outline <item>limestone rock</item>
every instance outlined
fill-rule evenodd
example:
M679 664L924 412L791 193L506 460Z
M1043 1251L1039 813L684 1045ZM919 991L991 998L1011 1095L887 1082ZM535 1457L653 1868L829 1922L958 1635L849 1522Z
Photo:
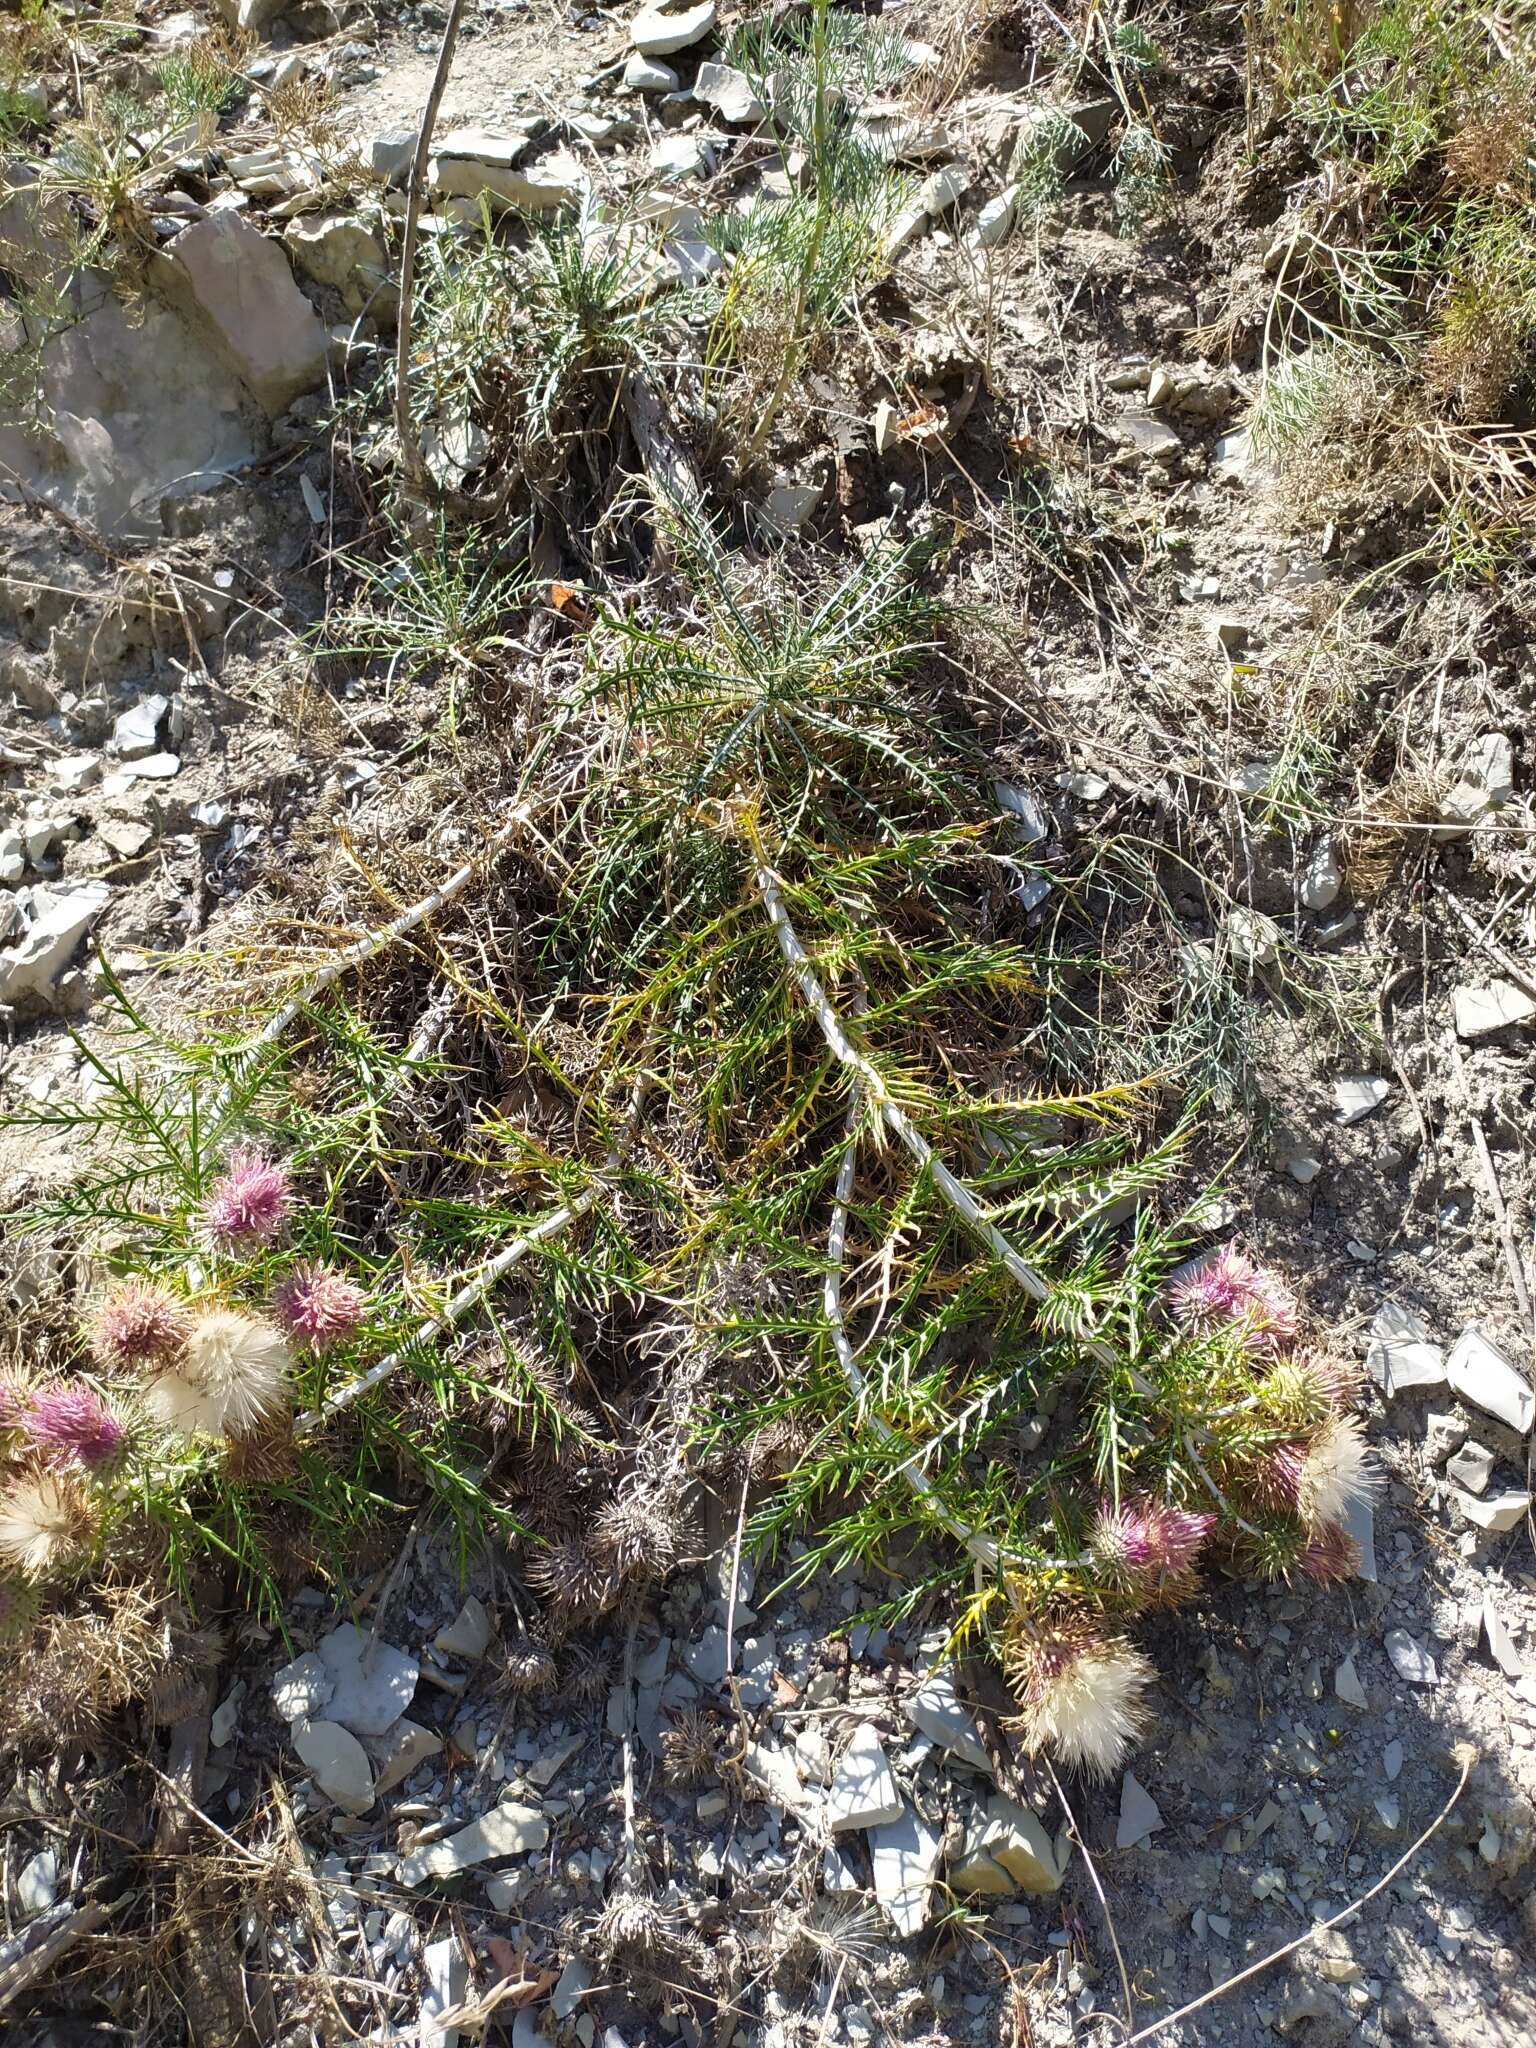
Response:
M941 1855L942 1839L909 1805L897 1820L871 1829L869 1838L876 1896L900 1937L918 1935L929 1919L932 1887Z
M166 297L203 330L214 348L271 417L282 413L295 398L325 382L326 334L318 314L297 287L282 249L233 210L213 211L175 237L155 261L151 271Z
M470 1596L464 1603L454 1620L438 1631L434 1639L435 1647L446 1654L473 1662L483 1656L490 1645L493 1635L491 1620L482 1602Z
M1460 1335L1447 1360L1446 1376L1453 1389L1467 1401L1499 1419L1522 1436L1529 1433L1536 1418L1536 1395L1530 1383L1475 1326L1470 1326Z
M714 110L724 121L735 124L755 123L764 119L767 111L746 74L730 66L706 61L699 66L693 88L694 99Z
M83 938L110 901L112 891L106 882L94 881L70 887L41 885L18 893L11 903L12 914L25 920L25 930L0 951L0 1004L15 1005L29 998L47 1005L52 1003L55 987Z
M903 1802L877 1731L866 1723L858 1727L839 1762L826 1798L827 1826L833 1833L891 1823L901 1818Z
M703 39L715 25L717 10L714 0L676 0L654 0L654 4L644 7L631 23L630 42L635 50L647 57L665 56L684 49Z
M940 1666L931 1670L904 1702L904 1709L909 1719L918 1730L962 1761L991 1777L992 1766L973 1718L959 1700L952 1675L947 1668Z
M396 1788L422 1763L443 1750L441 1736L403 1716L381 1735L372 1739L368 1746L378 1766L375 1790L380 1796Z
M375 1785L367 1755L358 1739L338 1723L327 1720L300 1720L293 1725L293 1740L296 1751L310 1771L320 1789L338 1805L351 1814L365 1813L375 1800Z
M1513 982L1497 978L1485 988L1459 987L1452 993L1456 1034L1464 1040L1473 1041L1490 1036L1516 1025L1526 1024L1536 1017L1536 998Z
M587 178L576 158L567 151L559 150L525 167L481 157L434 155L432 182L435 194L478 202L482 194L489 196L493 213L513 208L550 213L579 202L587 188Z
M374 1641L350 1622L334 1630L317 1645L318 1658L333 1687L326 1704L329 1717L359 1735L379 1734L391 1727L410 1706L420 1674L417 1660L381 1641Z
M1385 1302L1372 1322L1365 1362L1373 1380L1388 1398L1408 1388L1443 1385L1446 1377L1445 1355L1428 1325L1413 1311L1393 1301Z
M359 313L385 282L385 251L379 239L357 217L337 212L301 216L287 225L283 239L298 267L315 282L338 290L349 310Z
M1122 1782L1116 1841L1116 1848L1123 1849L1137 1846L1165 1825L1160 1808L1133 1773L1127 1771Z
M540 1809L509 1799L452 1835L415 1852L400 1863L400 1881L413 1886L429 1878L446 1878L493 1859L534 1853L544 1847L548 1839L548 1823Z
M677 92L681 83L675 70L646 56L637 50L629 57L622 75L622 86L634 92L653 94L665 94Z

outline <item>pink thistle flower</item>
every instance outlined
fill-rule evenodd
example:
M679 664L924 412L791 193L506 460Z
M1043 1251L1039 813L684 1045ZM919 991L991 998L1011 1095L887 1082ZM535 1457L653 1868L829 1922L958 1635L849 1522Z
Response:
M1299 1558L1301 1569L1316 1582L1324 1585L1344 1582L1358 1576L1361 1559L1358 1545L1346 1531L1336 1525L1323 1525L1311 1535Z
M166 1364L178 1356L184 1344L188 1323L185 1305L167 1291L151 1283L134 1280L116 1289L95 1315L90 1334L92 1352L100 1364L111 1369L138 1369Z
M52 1464L66 1464L74 1460L93 1473L108 1466L122 1453L127 1433L123 1423L90 1387L79 1383L60 1383L44 1388L35 1396L23 1421L26 1434Z
M1191 1567L1214 1523L1214 1515L1180 1509L1146 1497L1123 1502L1117 1510L1108 1500L1102 1503L1089 1540L1088 1551L1108 1579L1123 1585L1143 1587L1146 1582L1164 1575L1182 1574Z
M1292 1513L1298 1510L1308 1447L1305 1442L1285 1442L1265 1451L1250 1476L1254 1492L1266 1506Z
M1242 1324L1245 1347L1257 1351L1285 1350L1295 1339L1299 1322L1296 1298L1274 1270L1260 1266L1229 1245L1171 1288L1169 1297L1176 1315L1200 1329L1215 1329L1224 1324Z
M264 1245L274 1241L286 1222L292 1207L291 1183L285 1169L252 1148L238 1148L231 1156L225 1172L214 1182L202 1206L202 1225L207 1238L217 1250Z
M365 1292L349 1278L319 1263L307 1262L299 1266L279 1285L272 1302L276 1318L293 1339L318 1352L349 1336L362 1319L366 1306Z

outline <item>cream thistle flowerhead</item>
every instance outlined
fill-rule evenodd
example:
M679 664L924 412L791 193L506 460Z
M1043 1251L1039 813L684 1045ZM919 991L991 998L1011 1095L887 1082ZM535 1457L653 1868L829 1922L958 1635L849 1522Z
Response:
M349 1336L361 1321L366 1307L366 1294L353 1280L318 1262L306 1262L295 1267L277 1289L273 1299L273 1313L292 1339L318 1352Z
M290 1351L281 1333L234 1310L216 1309L205 1313L192 1325L181 1361L149 1382L144 1397L153 1417L183 1435L240 1435L285 1411L289 1398Z
M1155 1674L1147 1659L1121 1636L1102 1633L1088 1618L1073 1618L1020 1623L1008 1647L1007 1664L1021 1700L1021 1726L1027 1748L1033 1753L1048 1748L1062 1764L1105 1777L1118 1767L1147 1723L1145 1696Z
M204 1234L216 1250L240 1250L256 1248L274 1242L284 1227L292 1209L292 1189L286 1170L255 1149L244 1146L233 1151L225 1171L212 1185L200 1211Z
M187 1306L166 1290L146 1281L132 1280L118 1286L96 1312L90 1331L90 1347L100 1366L119 1371L147 1370L170 1363L181 1351L188 1324Z
M96 1512L85 1489L71 1475L35 1467L13 1475L0 1498L0 1561L29 1577L39 1577L80 1556L89 1545L97 1527Z

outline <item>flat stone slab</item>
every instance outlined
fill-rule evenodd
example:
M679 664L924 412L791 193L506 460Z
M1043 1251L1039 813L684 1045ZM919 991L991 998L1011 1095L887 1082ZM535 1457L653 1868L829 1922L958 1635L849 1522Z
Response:
M1453 1013L1457 1036L1468 1041L1475 1041L1536 1018L1536 998L1514 983L1500 979L1483 988L1460 987L1453 992Z
M410 1708L419 1678L418 1661L384 1642L373 1642L350 1622L336 1629L316 1646L316 1653L333 1689L325 1703L328 1717L359 1735L382 1734Z
M1536 1417L1536 1391L1488 1338L1471 1325L1460 1335L1446 1363L1446 1376L1453 1389L1467 1401L1489 1413L1523 1436L1530 1432Z
M1165 1825L1160 1808L1133 1773L1127 1772L1123 1777L1116 1838L1117 1850L1136 1847Z
M974 1719L959 1700L951 1673L943 1667L937 1667L926 1675L904 1702L904 1711L917 1729L959 1759L990 1776L992 1764L983 1745Z
M532 1854L543 1848L548 1841L549 1825L541 1809L515 1801L506 1801L459 1831L404 1858L399 1865L400 1882L414 1886L429 1878L446 1878L489 1861L512 1856Z
M825 1809L828 1828L834 1833L890 1824L902 1817L903 1801L877 1731L867 1723L858 1727L839 1762L827 1794Z
M376 1790L374 1776L366 1753L357 1738L339 1723L327 1720L299 1720L294 1724L292 1737L296 1751L322 1792L350 1814L363 1814L375 1802Z
M941 1854L941 1837L909 1806L897 1820L871 1829L869 1837L876 1897L900 1937L918 1935L929 1919L932 1889Z
M1390 1300L1382 1305L1371 1325L1365 1361L1372 1378L1387 1398L1412 1388L1443 1385L1446 1378L1445 1352L1428 1325L1412 1310Z

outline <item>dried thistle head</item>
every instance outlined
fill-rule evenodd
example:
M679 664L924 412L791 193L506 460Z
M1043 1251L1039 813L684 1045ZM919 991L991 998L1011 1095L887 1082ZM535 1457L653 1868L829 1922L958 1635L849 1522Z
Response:
M550 1691L557 1679L557 1665L546 1644L527 1632L518 1632L508 1637L503 1647L500 1689L516 1696Z
M691 1707L678 1710L671 1724L660 1732L660 1743L666 1776L676 1785L686 1787L715 1780L720 1776L721 1760L717 1727L708 1716Z
M145 1388L145 1405L156 1420L184 1436L244 1434L284 1413L290 1397L291 1356L283 1337L274 1329L234 1310L213 1309L200 1316L190 1328L181 1361L156 1375Z
M98 1527L98 1512L89 1492L72 1474L34 1466L12 1473L0 1498L0 1561L27 1577L39 1578L81 1561L92 1546Z
M631 1487L599 1511L590 1534L593 1553L618 1577L662 1578L675 1566L681 1546L682 1522L676 1504L668 1495Z
M189 1326L188 1305L160 1286L133 1279L115 1288L97 1309L89 1325L88 1339L93 1356L106 1370L139 1373L171 1364L180 1356Z
M568 1536L554 1539L546 1543L527 1566L527 1579L558 1607L568 1610L594 1610L600 1608L611 1595L613 1589L611 1577L580 1537Z
M567 1649L562 1691L572 1699L582 1705L594 1705L606 1698L612 1685L613 1673L611 1659L603 1649L584 1642L574 1642Z
M1298 1559L1301 1570L1317 1583L1324 1585L1346 1582L1358 1576L1361 1562L1359 1546L1343 1528L1325 1524L1309 1535Z
M659 1900L648 1887L625 1877L600 1912L593 1933L600 1952L610 1961L621 1955L633 1960L674 1950L681 1929L677 1909Z
M1142 1732L1149 1717L1145 1698L1155 1674L1146 1658L1122 1637L1104 1632L1089 1615L1075 1614L1048 1615L1035 1619L1016 1613L1005 1644L1005 1665L1021 1702L1019 1722L1029 1752L1049 1749L1062 1764L1101 1778L1116 1770Z
M227 1438L222 1465L228 1478L241 1486L257 1486L284 1481L294 1476L299 1470L299 1449L291 1415L281 1414L252 1430Z

